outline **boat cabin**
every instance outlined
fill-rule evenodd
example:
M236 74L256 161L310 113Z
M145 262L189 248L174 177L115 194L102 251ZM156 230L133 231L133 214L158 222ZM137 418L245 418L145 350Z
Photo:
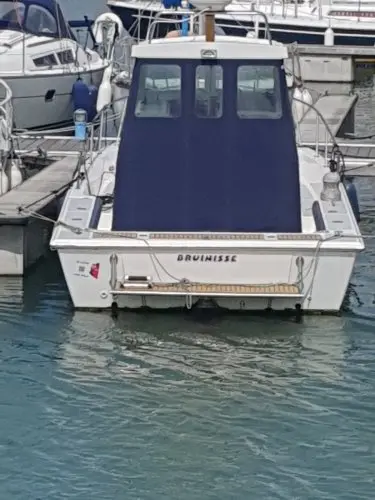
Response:
M0 30L9 30L20 31L27 34L55 38L70 38L75 39L74 35L63 15L60 7L56 0L0 0Z
M143 42L133 48L135 64L123 127L117 163L113 222L113 231L185 232L301 232L299 168L294 127L283 62L287 55L286 47L264 40L235 37L217 36L214 42L208 42L204 36L184 36Z

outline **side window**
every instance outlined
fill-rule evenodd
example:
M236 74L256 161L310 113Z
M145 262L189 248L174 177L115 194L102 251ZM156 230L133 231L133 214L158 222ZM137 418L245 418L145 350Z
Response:
M197 117L204 118L221 118L223 111L223 68L219 65L200 65L196 67L195 82L195 113Z
M282 113L280 85L279 71L276 66L268 65L244 65L238 67L237 76L237 114L240 119L277 119L281 117Z
M51 66L57 65L58 63L54 54L48 54L41 57L33 59L35 66L39 67L46 66L50 67Z
M61 64L69 64L74 62L75 60L72 50L68 49L70 50L65 50L57 53L58 58Z
M141 64L135 112L136 116L142 118L178 118L181 114L181 69L179 65L151 64Z
M27 17L25 26L26 30L27 30L36 34L57 34L57 27L56 20L50 12L44 8L38 5L30 5L27 13Z

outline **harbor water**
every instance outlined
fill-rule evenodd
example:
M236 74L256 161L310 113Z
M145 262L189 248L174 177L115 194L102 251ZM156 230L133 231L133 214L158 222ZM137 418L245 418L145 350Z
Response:
M116 321L106 314L73 311L56 255L52 254L31 271L25 279L0 278L0 499L9 500L209 500L350 500L375 499L375 239L367 239L365 252L358 259L343 313L340 317L317 316L305 317L300 324L292 318L199 314L122 313ZM375 94L373 69L361 69L355 89L361 97L356 112L356 132L361 135L375 133ZM363 210L361 228L365 234L375 235L375 181L370 178L356 181ZM81 6L88 3L65 0L65 7ZM93 2L87 10L91 16L94 3L99 14L102 2Z

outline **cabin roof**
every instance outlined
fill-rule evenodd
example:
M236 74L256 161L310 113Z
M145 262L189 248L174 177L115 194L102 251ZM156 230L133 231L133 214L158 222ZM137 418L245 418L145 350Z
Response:
M270 44L268 40L257 39L253 38L228 36L216 36L215 42L206 42L204 36L200 35L198 36L184 36L173 38L165 38L155 39L150 42L144 41L133 47L132 54L133 58L148 59L200 59L204 58L223 59L241 59L282 60L288 57L287 48L283 45L276 42ZM205 57L202 51L217 51L210 56L208 52Z

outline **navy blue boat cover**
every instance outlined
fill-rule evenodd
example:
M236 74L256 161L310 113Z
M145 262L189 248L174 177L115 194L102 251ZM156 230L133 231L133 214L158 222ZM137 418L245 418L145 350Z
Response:
M274 64L280 75L281 105L279 118L241 119L237 113L237 67L246 64L262 64L258 61L247 61L219 60L213 63L222 65L224 95L221 118L202 118L197 116L194 107L196 66L204 63L196 60L150 60L136 61L119 150L116 177L113 222L113 230L124 231L173 231L192 232L196 231L237 232L301 232L300 190L298 164L293 121L284 72L281 61L265 61L264 65ZM136 116L137 89L142 64L179 64L182 74L182 103L180 116L176 118L148 117Z

